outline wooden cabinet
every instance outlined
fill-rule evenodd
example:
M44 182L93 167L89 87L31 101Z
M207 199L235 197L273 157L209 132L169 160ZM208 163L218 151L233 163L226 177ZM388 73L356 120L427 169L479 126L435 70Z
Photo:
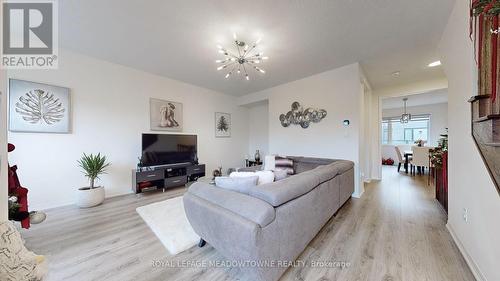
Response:
M447 153L443 153L443 163L442 167L436 168L435 184L436 190L436 198L446 212L447 214L448 212L448 180L447 157Z
M195 181L199 178L205 176L205 164L173 164L167 166L146 168L139 170L132 170L132 190L136 193L159 189L163 189L185 185L188 182Z

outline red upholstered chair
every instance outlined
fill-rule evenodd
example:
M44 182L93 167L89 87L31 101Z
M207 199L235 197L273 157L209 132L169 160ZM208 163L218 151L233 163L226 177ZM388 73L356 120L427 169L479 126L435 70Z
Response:
M28 212L28 201L27 199L28 189L21 186L16 172L18 170L16 165L12 166L12 168L9 164L8 171L8 191L9 195L13 195L17 196L18 200L19 207L19 211ZM21 226L27 230L30 226L30 220L28 216L27 218L21 221ZM9 143L8 146L8 152L14 151L15 146Z

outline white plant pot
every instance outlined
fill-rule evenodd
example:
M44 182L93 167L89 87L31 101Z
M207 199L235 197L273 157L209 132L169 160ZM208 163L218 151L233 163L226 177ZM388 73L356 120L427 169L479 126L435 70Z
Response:
M96 187L92 189L88 188L90 187L79 188L77 192L77 205L81 208L87 208L96 206L100 204L104 201L105 197L105 192L104 187L100 186L101 187Z

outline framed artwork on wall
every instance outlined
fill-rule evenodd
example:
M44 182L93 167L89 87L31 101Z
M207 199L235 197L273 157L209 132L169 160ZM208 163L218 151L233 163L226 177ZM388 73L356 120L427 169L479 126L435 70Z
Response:
M216 112L215 115L215 136L218 137L231 137L231 115L228 113Z
M57 133L69 133L71 125L71 101L69 88L15 79L9 79L9 130L13 132Z
M176 131L178 132L182 131L183 125L183 108L182 103L175 102L152 98L150 98L150 130Z

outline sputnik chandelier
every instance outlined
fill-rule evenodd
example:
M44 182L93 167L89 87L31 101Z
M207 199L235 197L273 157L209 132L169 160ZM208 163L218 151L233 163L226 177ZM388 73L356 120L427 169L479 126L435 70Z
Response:
M257 52L257 47L261 40L260 38L253 44L249 45L243 41L238 40L236 34L233 34L234 40L234 44L236 48L235 52L232 52L223 47L218 44L219 53L225 56L224 58L215 62L221 65L216 70L230 69L225 76L225 78L229 78L232 74L236 73L244 76L246 80L250 80L247 70L253 69L261 73L265 73L266 71L256 65L259 64L265 60L269 59L265 55L264 57L262 52Z

